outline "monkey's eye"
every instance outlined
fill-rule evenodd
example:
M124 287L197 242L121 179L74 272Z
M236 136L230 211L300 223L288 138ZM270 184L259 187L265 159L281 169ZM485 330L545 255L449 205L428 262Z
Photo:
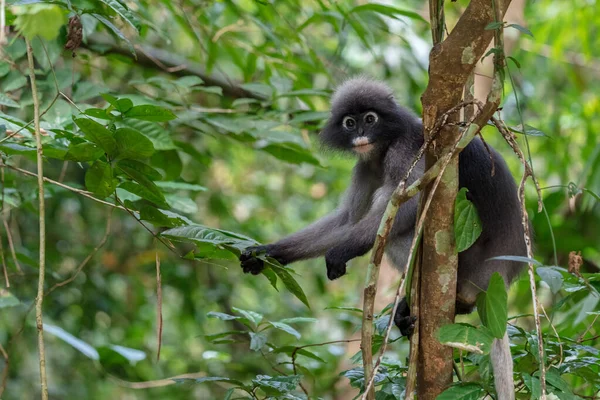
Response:
M356 122L353 117L348 116L344 117L344 118L342 123L345 128L350 130L355 128L356 124Z
M371 111L372 112L368 112L364 117L364 121L368 124L372 124L378 121L378 117L376 113Z

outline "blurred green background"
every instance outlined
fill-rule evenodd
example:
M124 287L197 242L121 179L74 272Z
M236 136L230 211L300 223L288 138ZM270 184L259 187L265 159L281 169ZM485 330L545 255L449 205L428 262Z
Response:
M102 123L135 128L152 141L154 152L148 163L163 176L155 182L163 197L153 203L152 196L118 187L117 195L154 233L183 224L184 216L195 223L244 235L265 243L289 234L335 208L347 184L353 161L319 150L318 133L326 117L331 89L348 77L363 73L386 81L394 89L398 102L420 113L420 96L426 86L428 55L431 44L426 3L414 0L385 2L386 7L359 1L74 1L59 2L7 2L7 41L0 54L0 155L4 164L35 172L35 148L31 127L18 131L33 118L33 102L27 74L26 46L22 35L41 35L32 40L43 118L46 176L115 203L114 197L91 189L86 173L94 160L65 155L83 140L73 120L86 111L95 118L111 105L112 97L131 100L131 105L158 105L178 118L131 119L113 110L113 120L97 119ZM281 376L292 373L289 348L276 354L271 349L356 338L361 314L341 307L360 307L366 259L353 260L345 278L328 283L323 259L297 263L295 276L310 304L310 310L279 281L277 292L266 279L242 274L237 262L210 246L197 248L182 242L172 252L126 211L106 206L54 184L46 184L47 289L69 277L102 240L110 219L108 239L71 283L58 288L45 298L47 368L51 399L250 398L243 390L228 392L230 382L202 383L186 380L175 384L166 378L186 374L227 377L249 384L260 375ZM591 287L563 271L548 268L544 281L555 282L553 288L537 276L541 300L566 348L559 354L555 332L545 320L549 362L576 393L593 397L599 389L598 362L600 343L598 336L598 276L600 261L600 210L595 193L600 193L600 14L596 0L563 2L540 0L535 2L513 1L506 20L526 27L534 36L510 27L505 30L510 79L506 83L501 114L509 126L527 125L528 136L517 134L520 145L529 150L542 190L546 212L538 213L535 191L528 185L528 209L535 231L535 256L543 265L567 268L569 251L580 251L584 261L581 270ZM2 167L2 250L11 288L0 288L0 341L9 358L0 360L5 375L3 399L28 399L39 395L39 371L34 314L28 311L36 295L38 264L37 188L35 179ZM298 355L298 371L312 396L328 399L349 399L359 393L341 373L353 367L350 357L359 350L358 344L342 342L308 348L315 357ZM261 313L267 321L304 317L268 329L255 337L239 319L224 320L207 315L210 311L244 316L235 308ZM533 306L525 273L509 293L510 315L530 314ZM523 168L494 128L484 128L484 139L502 152L518 180ZM83 42L74 52L65 49L68 16L81 15ZM158 361L156 254L162 271L162 347ZM399 275L387 267L378 311L391 301ZM476 89L485 93L491 71L489 56L476 71ZM397 341L389 349L388 359L403 364L407 354L406 341ZM447 22L450 30L468 1L446 3ZM527 315L512 321L527 331L533 330L533 320ZM524 360L530 337L517 347ZM476 314L460 319L478 323ZM269 396L261 385L257 398ZM524 378L521 388L533 390ZM230 335L210 336L232 330Z

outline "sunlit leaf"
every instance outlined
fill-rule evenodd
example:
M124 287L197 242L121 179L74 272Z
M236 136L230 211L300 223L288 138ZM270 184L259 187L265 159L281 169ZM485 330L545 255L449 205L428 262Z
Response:
M24 36L31 40L38 36L49 41L54 39L58 36L60 29L67 21L67 13L65 9L53 4L41 4L30 4L22 6L14 7L12 11L17 17L14 21L15 26Z
M126 118L131 118L148 121L160 122L165 121L169 121L177 118L173 112L165 108L153 105L144 105L135 106L125 113Z
M472 202L467 199L467 189L463 187L458 193L455 201L454 222L454 230L457 252L461 252L469 248L479 237L482 231L482 225L478 215L477 210Z

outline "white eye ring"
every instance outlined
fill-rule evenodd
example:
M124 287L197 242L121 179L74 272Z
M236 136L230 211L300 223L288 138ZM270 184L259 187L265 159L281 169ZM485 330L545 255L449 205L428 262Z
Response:
M376 113L372 111L369 112L364 115L364 119L365 123L370 124L376 123L378 121L378 117ZM368 118L371 117L373 118ZM369 120L370 119L372 120Z
M356 127L356 123L355 119L349 116L345 116L342 122L344 128L348 129L350 130L355 128Z

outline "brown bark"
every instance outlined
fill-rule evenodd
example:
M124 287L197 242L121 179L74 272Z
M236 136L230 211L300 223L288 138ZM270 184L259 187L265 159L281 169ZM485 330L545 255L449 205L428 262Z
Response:
M436 339L436 331L440 326L453 322L455 310L457 256L454 244L453 221L455 199L458 186L458 156L446 170L433 198L424 231L422 260L420 276L419 316L419 347L418 398L427 400L436 398L452 381L452 349L442 345ZM465 83L494 35L494 31L483 29L494 20L494 7L492 1L482 0L472 0L449 36L443 42L435 43L430 55L429 84L422 97L424 130L426 139L440 117L453 107L460 103ZM444 126L427 153L426 162L428 168L447 152L459 133L456 126ZM430 0L433 41L439 38L440 13L443 3L439 0ZM503 16L511 0L492 0ZM490 111L487 106L482 115ZM457 112L452 117L457 118Z

